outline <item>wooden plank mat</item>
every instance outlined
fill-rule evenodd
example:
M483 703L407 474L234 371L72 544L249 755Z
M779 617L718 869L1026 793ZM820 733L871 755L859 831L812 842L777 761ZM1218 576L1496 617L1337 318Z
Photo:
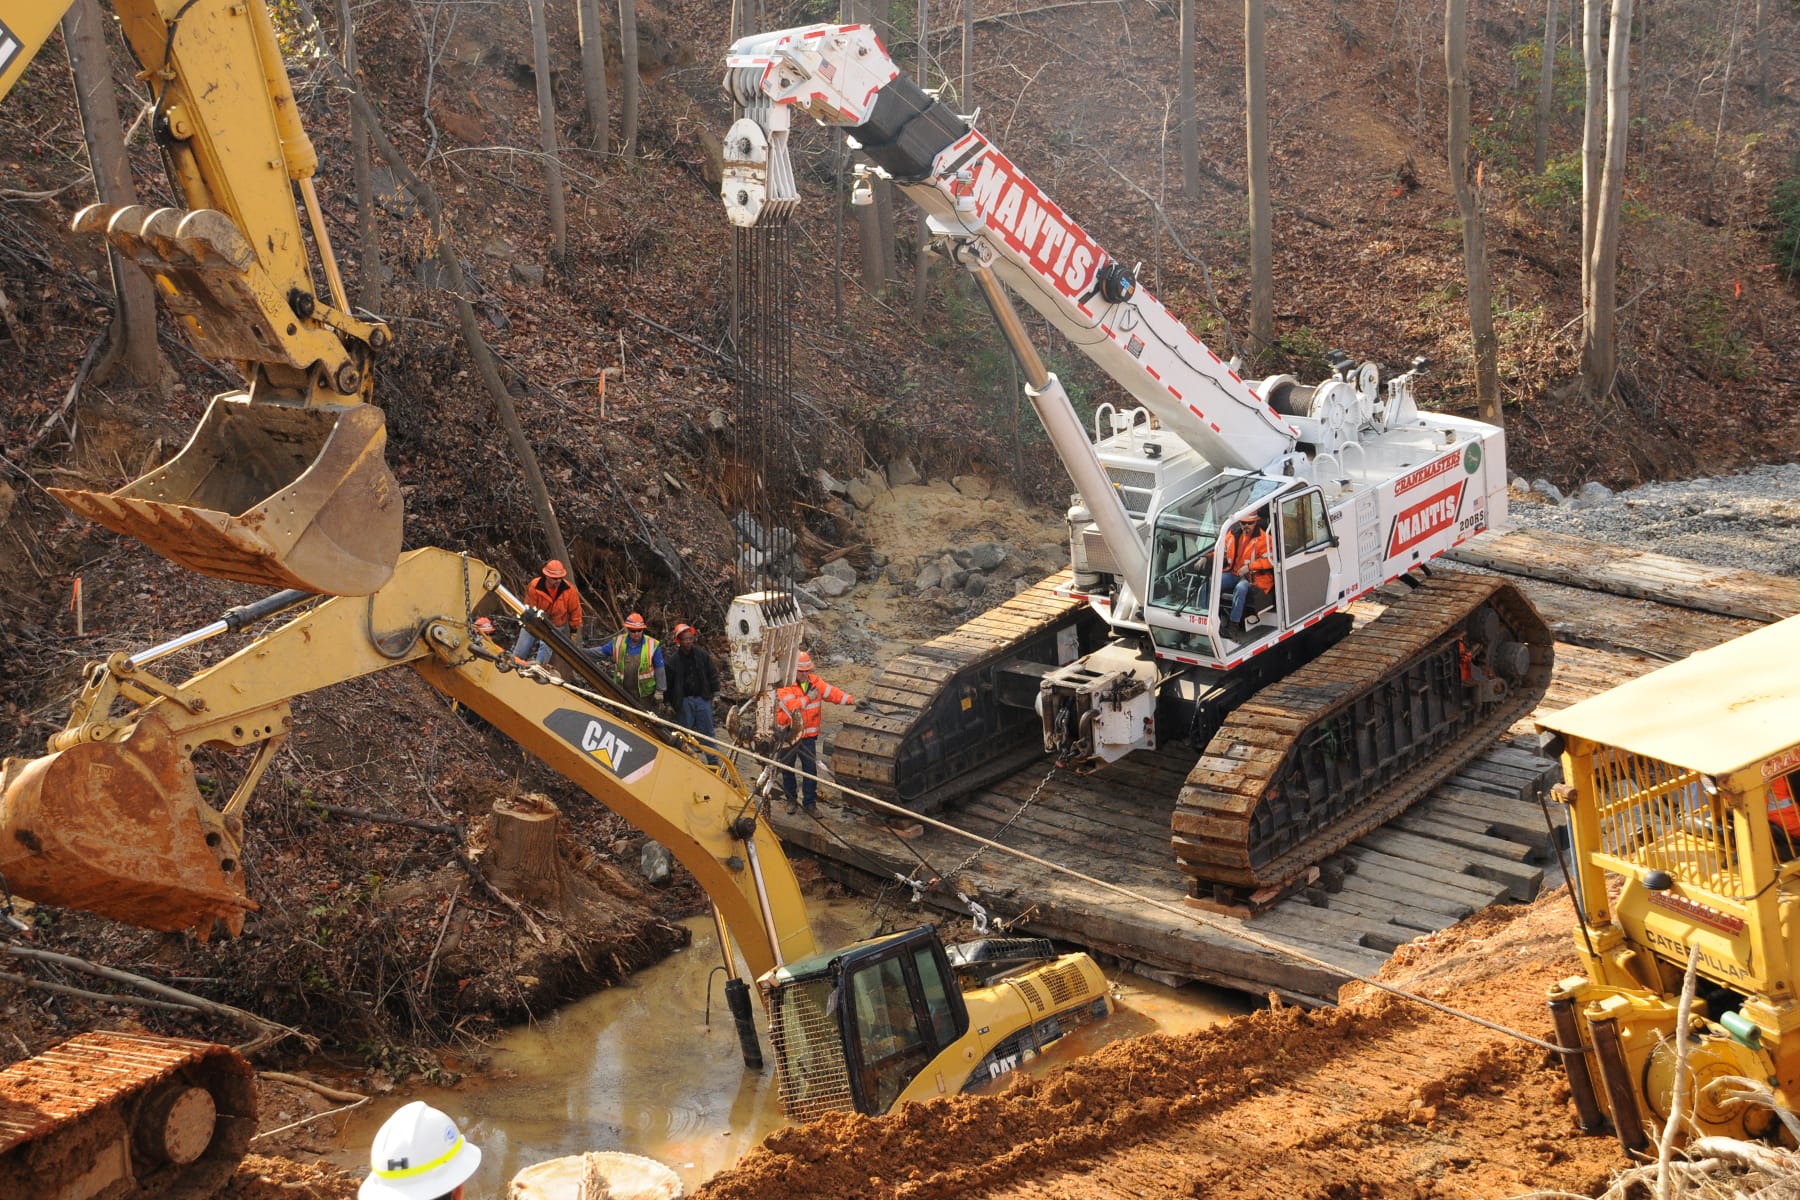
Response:
M1560 583L1587 590L1649 600L1671 606L1768 622L1800 613L1800 581L1747 570L1706 566L1698 563L1548 531L1516 529L1482 534L1448 553L1451 560L1496 571Z

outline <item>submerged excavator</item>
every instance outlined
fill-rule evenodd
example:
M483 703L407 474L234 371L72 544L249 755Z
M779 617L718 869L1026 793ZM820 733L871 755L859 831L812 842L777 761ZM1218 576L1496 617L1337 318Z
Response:
M1429 572L1428 561L1485 529L1505 525L1508 481L1502 429L1418 408L1414 369L1393 375L1335 353L1332 377L1307 385L1286 374L1249 382L1207 347L979 130L900 71L871 27L824 24L749 36L730 47L724 87L742 114L724 138L722 196L731 223L749 230L784 224L800 202L788 142L794 112L840 129L926 216L935 247L978 284L1027 382L1026 393L1078 491L1068 512L1071 567L953 631L888 663L839 733L831 763L836 776L887 801L930 812L1045 755L1081 772L1181 739L1200 752L1173 810L1172 847L1197 902L1252 913L1307 877L1310 866L1400 812L1535 707L1551 676L1552 634L1520 591L1494 579ZM1101 404L1091 439L1060 381L1046 369L1007 293L1011 291L1112 378L1136 406ZM1227 532L1248 516L1263 517L1270 574L1234 615ZM1349 606L1400 580L1411 590L1359 628Z
M878 1112L1004 1074L1071 1030L1111 1011L1105 979L1086 954L1059 955L1043 940L994 938L947 948L929 926L828 950L816 944L793 872L761 809L765 792L644 712L539 614L505 591L494 568L443 549L400 552L401 496L384 462L384 418L370 402L373 354L389 342L384 324L350 310L311 182L315 158L300 124L265 0L112 0L151 95L153 132L188 210L88 207L75 220L147 273L199 352L238 363L246 386L218 398L176 459L113 494L58 490L62 502L198 571L287 589L164 644L90 665L67 725L38 759L6 759L0 783L0 875L14 895L158 930L237 933L255 904L245 891L245 811L260 777L293 728L292 698L354 678L403 666L466 706L673 852L711 898L746 1065L761 1065L747 974L766 1006L784 1110L797 1121L832 1111ZM226 1047L140 1035L93 1033L0 1072L0 1196L52 1200L205 1199L229 1179L255 1128L254 1074ZM802 630L790 597L749 598L759 629L733 669L767 703L771 685L792 678ZM68 3L0 0L0 98L49 35ZM298 608L299 615L183 682L152 671L157 661ZM576 681L517 661L474 624L484 612L511 613L553 648ZM209 749L248 759L228 800L215 808L199 790L193 755ZM326 296L316 287L306 233L322 262Z

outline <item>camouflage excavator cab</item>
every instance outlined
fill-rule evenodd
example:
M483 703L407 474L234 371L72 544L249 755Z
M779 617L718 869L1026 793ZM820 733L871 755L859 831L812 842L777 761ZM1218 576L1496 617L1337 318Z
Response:
M403 505L398 487L385 462L385 416L375 405L315 406L252 402L243 392L217 396L188 442L174 458L118 491L107 493L58 488L48 490L72 510L146 545L168 559L210 576L273 587L340 595L370 594L390 577L401 547Z

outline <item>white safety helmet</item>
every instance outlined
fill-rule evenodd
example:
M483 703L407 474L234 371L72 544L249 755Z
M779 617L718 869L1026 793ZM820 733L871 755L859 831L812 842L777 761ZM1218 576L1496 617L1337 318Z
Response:
M449 1116L419 1100L401 1107L381 1126L370 1148L371 1172L359 1187L358 1200L435 1200L452 1192L475 1173L481 1161L481 1151L464 1137Z

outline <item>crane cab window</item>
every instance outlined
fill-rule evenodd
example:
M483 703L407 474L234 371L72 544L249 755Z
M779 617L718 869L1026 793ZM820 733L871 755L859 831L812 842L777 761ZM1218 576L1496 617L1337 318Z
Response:
M1211 612L1217 599L1212 574L1218 543L1236 515L1257 505L1286 485L1282 479L1237 475L1217 478L1166 509L1156 519L1148 603L1183 614L1205 615Z
M1283 500L1280 506L1280 530L1282 551L1286 556L1321 549L1331 544L1332 537L1322 495L1314 490Z

